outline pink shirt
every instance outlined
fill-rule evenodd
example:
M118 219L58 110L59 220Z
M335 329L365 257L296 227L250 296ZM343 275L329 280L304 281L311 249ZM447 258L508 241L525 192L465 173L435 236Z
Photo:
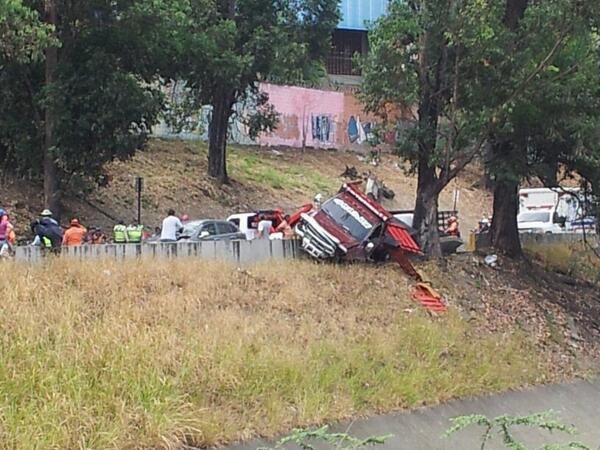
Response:
M8 227L9 223L8 220L4 220L0 222L0 240L5 240L7 239L8 231Z

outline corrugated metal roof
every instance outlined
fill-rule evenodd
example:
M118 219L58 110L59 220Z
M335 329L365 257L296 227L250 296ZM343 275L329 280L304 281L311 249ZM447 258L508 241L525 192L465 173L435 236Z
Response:
M339 29L362 30L367 30L367 23L375 20L387 12L389 0L340 0L341 21L337 28Z

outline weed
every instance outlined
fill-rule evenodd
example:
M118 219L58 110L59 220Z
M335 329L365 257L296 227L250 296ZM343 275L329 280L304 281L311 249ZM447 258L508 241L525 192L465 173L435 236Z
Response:
M256 450L285 450L285 445L289 443L294 443L303 450L317 450L310 442L314 441L326 443L331 448L337 450L360 450L372 446L384 444L392 435L380 436L374 436L363 439L356 438L346 433L332 433L328 431L328 427L326 426L316 430L295 430L288 436L280 440L275 448L259 448Z
M524 450L529 450L524 444L516 439L513 433L513 429L518 426L533 428L549 432L557 432L572 435L576 433L575 428L564 425L557 419L557 415L552 411L522 416L503 415L490 419L485 416L477 414L459 417L452 419L453 425L446 433L447 436L462 430L470 426L479 426L484 428L484 432L482 436L481 450L485 450L488 444L492 439L494 434L499 435L502 442L507 449ZM578 442L571 442L565 445L544 445L541 450L592 450L588 447Z

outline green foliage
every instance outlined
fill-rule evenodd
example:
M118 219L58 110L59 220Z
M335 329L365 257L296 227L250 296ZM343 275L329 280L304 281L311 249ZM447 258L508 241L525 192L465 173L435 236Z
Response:
M547 184L555 185L559 164L563 164L598 185L600 175L598 136L600 57L597 29L600 8L598 2L574 2L567 0L550 0L542 2L522 2L523 10L507 0L427 0L419 2L396 0L391 5L389 14L378 21L371 33L371 53L363 63L362 96L369 110L380 114L399 134L397 152L420 174L414 224L426 245L431 225L423 227L422 220L436 215L431 211L423 213L425 198L435 198L447 184L489 142L491 150L486 156L489 174L500 184L509 183L514 187L525 177L538 176ZM417 105L415 117L398 117L398 111L413 111ZM511 224L510 218L495 223ZM516 223L516 213L508 208L514 216L511 223Z
M522 416L503 415L492 419L482 415L471 415L458 417L451 420L453 425L446 433L447 436L463 430L473 425L485 428L482 438L481 450L485 449L488 442L492 439L494 434L498 434L503 443L508 449L521 450L529 450L526 446L515 438L513 434L513 429L518 426L523 426L537 429L549 432L558 432L573 435L577 431L572 427L566 426L559 421L556 414L552 411ZM590 448L580 443L575 442L571 442L565 445L544 445L539 450L590 450Z
M226 181L225 147L224 143L227 131L223 126L234 112L233 105L245 101L253 112L242 120L248 126L251 136L257 136L260 132L273 130L277 123L277 115L268 102L268 96L258 91L258 83L265 80L280 82L312 82L323 74L322 61L328 51L331 34L338 20L337 0L280 0L269 2L258 0L214 0L200 6L196 2L184 1L186 18L180 29L181 60L178 65L178 78L186 82L186 92L193 101L187 103L191 111L197 111L202 105L211 105L213 109L212 131L209 157L223 162L219 169L221 173L210 173Z
M423 156L440 171L455 162L460 163L465 148L490 134L510 136L512 140L526 143L530 147L529 166L541 165L553 148L558 152L574 148L575 126L584 115L591 117L584 123L589 126L598 102L598 38L593 32L593 18L599 14L598 7L588 7L584 10L565 0L555 0L530 4L518 30L512 31L505 26L506 0L468 0L456 3L443 0L428 0L417 6L413 2L397 1L392 3L389 14L378 21L370 35L371 53L363 62L362 97L370 110L378 113L399 128L400 141L398 149L401 156L414 164ZM396 115L390 115L390 104L404 109L419 105L418 117L398 124ZM493 167L498 174L514 174L519 168L505 166L499 161ZM422 145L430 138L429 146Z
M2 70L4 63L13 61L26 62L33 60L38 60L42 57L44 49L52 45L59 44L52 36L53 28L41 21L38 13L26 5L20 0L0 0L0 70Z
M328 426L315 430L295 430L288 436L280 440L275 448L259 448L256 450L272 450L281 449L285 450L285 445L291 443L295 444L303 450L316 450L316 447L310 444L311 440L328 444L330 448L337 450L360 450L370 446L374 446L384 444L386 440L392 436L390 435L375 437L369 437L365 439L358 439L346 433L332 433L328 431Z
M44 115L46 108L51 107L55 115L56 146L51 150L63 181L68 181L74 177L93 178L100 174L104 163L115 158L126 158L143 145L162 108L163 100L159 87L159 74L169 74L171 60L175 50L169 42L177 16L175 12L176 0L163 2L91 0L83 2L56 2L60 19L55 32L59 47L59 62L56 71L56 81L50 85L45 84L43 59L34 61L19 59L7 63L0 72L0 95L3 99L0 109L0 159L4 160L5 167L12 167L15 172L37 176L41 171L44 142ZM32 0L22 4L23 8L29 8L32 17L41 16L44 2Z
M267 187L276 190L286 189L306 192L330 194L335 192L338 187L337 180L332 180L315 171L283 160L260 157L254 153L241 152L237 148L231 153L230 162L232 174L237 180L252 183L258 186Z
M398 153L414 166L423 158L438 170L441 178L443 171L449 172L470 155L467 149L489 124L493 108L481 101L489 98L489 88L483 81L487 72L494 70L483 63L496 37L490 30L491 23L498 21L501 14L497 5L473 0L458 3L441 0L428 0L417 6L412 2L396 1L391 4L389 13L376 23L370 35L370 53L362 63L363 75L361 97L369 110L379 114L399 133ZM420 106L414 118L397 117L398 110L409 110L416 105Z

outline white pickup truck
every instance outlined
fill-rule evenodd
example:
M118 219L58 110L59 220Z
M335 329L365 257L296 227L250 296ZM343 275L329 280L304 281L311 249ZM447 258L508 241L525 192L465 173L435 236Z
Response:
M242 232L246 235L246 240L251 240L256 238L258 231L256 227L254 226L257 214L258 213L241 213L237 214L234 214L228 217L227 221L234 223L239 229Z
M535 233L552 234L569 232L570 224L578 218L581 213L581 208L578 198L579 188L530 188L519 190L519 213L517 219L519 232L528 233Z

